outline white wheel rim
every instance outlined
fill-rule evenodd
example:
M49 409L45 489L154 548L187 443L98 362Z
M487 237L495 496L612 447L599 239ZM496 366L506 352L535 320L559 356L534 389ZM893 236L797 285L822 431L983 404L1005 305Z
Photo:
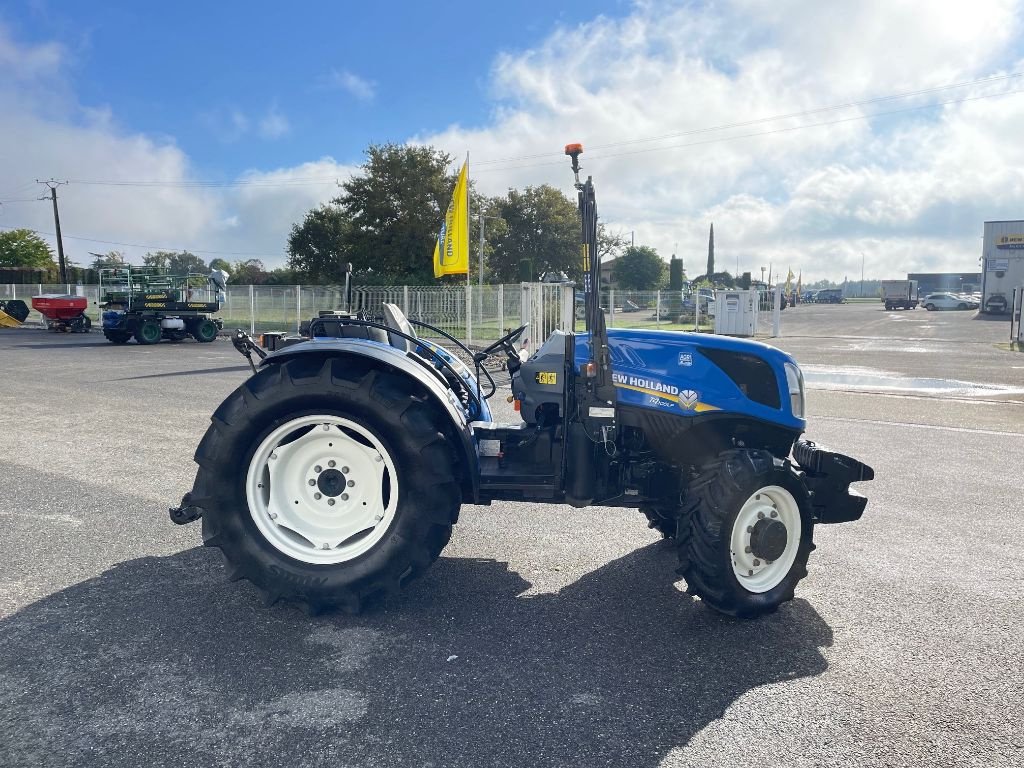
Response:
M291 420L272 431L259 445L249 465L246 478L246 496L251 516L261 534L277 550L297 560L318 565L331 565L351 560L367 552L382 539L394 518L398 502L398 477L394 463L382 443L364 427L348 419L329 415L310 415Z
M767 486L752 494L740 509L733 527L730 544L733 571L740 585L751 593L763 593L771 590L784 580L795 561L802 534L802 521L798 503L789 491L779 486ZM787 536L785 548L780 556L773 560L764 560L751 551L751 534L755 525L762 519L777 520L785 526Z

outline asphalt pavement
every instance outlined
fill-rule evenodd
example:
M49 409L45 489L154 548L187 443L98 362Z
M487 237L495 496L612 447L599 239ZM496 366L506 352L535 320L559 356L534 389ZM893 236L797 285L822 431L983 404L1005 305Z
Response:
M768 618L742 622L718 616L684 594L673 553L633 510L503 503L463 509L451 543L435 566L400 595L368 614L307 616L287 604L266 608L251 584L228 581L219 551L202 549L199 526L174 527L165 511L189 489L196 470L191 457L216 405L247 376L247 366L227 342L112 346L97 333L72 337L31 329L0 330L0 741L0 766L844 766L1012 766L1024 761L1024 609L1020 535L1024 525L1024 355L1007 349L1008 323L974 319L973 313L886 312L877 304L787 308L778 344L808 369L809 437L873 464L878 478L862 488L871 502L859 523L819 527L809 570L793 601Z

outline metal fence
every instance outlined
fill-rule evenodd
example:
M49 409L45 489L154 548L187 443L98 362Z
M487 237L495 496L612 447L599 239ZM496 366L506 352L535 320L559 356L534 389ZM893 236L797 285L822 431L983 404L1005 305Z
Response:
M526 289L527 284L486 286L358 286L353 289L353 307L378 315L384 302L397 304L410 319L431 324L468 343L478 344L494 340L507 330L529 321L538 345L552 328L566 326L564 289L562 285L535 284L532 292ZM242 328L255 333L272 330L297 331L301 322L315 316L319 311L345 308L343 288L325 286L274 286L228 285L219 315L227 328ZM713 323L708 306L677 291L630 291L605 289L600 298L608 327L711 331ZM100 319L98 285L0 284L0 299L22 298L31 308L30 297L45 294L77 294L89 298L87 313L96 324ZM577 330L584 329L582 293L576 293L574 321ZM33 310L26 322L40 324L43 318ZM770 335L765 323L758 323L758 334ZM527 303L540 302L538 306L524 306L524 295Z

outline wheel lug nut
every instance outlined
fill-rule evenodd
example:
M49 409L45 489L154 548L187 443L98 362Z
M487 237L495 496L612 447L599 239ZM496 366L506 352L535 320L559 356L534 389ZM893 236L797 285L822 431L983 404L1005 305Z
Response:
M749 554L750 553L752 552L752 548L750 546L746 546L744 551Z
M347 482L347 486L350 487L354 487L355 484L353 480L348 480Z
M341 499L346 501L349 499L349 495L345 493L344 492L341 496Z
M760 560L758 559L754 559L753 561L753 565L756 566L760 566L761 564Z
M320 500L322 497L320 493L316 493L315 492L314 497L316 500Z
M269 517L272 519L276 519L278 515L276 514L278 513L271 512L270 514L269 512Z
M748 569L748 575L751 576L755 573L754 572L751 568L749 571Z
M765 518L765 516L763 512L758 512L757 514L757 518L760 520Z
M332 468L333 468L336 466L336 462L334 460L330 460L328 463L328 466Z
M350 468L347 466L343 466L341 470L342 474L347 474L350 472Z
M778 515L777 511L773 510L770 514L771 519L772 518L774 518L778 517Z
M747 526L746 531L748 533L753 533L753 526Z
M314 468L314 470L317 474L318 473L322 472L322 468L320 465L316 465Z
M332 498L327 500L329 501L327 502L329 506L333 506L335 504L335 500Z
M316 480L312 479L311 478L308 482L309 485L311 486L315 486L316 484Z

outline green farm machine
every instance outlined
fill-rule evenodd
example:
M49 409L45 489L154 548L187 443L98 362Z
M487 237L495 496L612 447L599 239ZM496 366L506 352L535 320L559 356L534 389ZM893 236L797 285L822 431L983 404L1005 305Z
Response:
M103 310L103 334L113 344L123 344L134 338L138 344L154 344L164 339L180 341L189 336L202 343L213 342L222 327L222 320L211 316L220 310L228 275L222 270L213 270L210 274L194 273L171 275L165 268L125 266L100 270L99 281L100 306Z

